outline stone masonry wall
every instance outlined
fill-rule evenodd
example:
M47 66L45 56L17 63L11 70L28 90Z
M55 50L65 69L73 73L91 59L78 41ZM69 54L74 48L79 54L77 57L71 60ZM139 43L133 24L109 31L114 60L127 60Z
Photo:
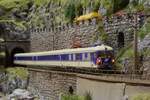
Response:
M81 44L81 47L87 47L93 45L97 39L95 41L95 38L99 36L101 33L97 30L99 26L96 21L96 19L91 19L93 20L89 21L80 22L78 25L74 23L75 24L66 24L57 26L53 28L49 27L51 28L44 27L46 28L38 28L38 27L31 30L31 51L41 51L54 50L59 49L72 48L73 43L75 38L78 37ZM108 39L106 43L107 45L111 46L117 50L120 48L119 42L118 39L121 38L124 40L124 44L126 45L133 40L133 37L135 25L138 25L139 27L139 20L138 23L135 23L135 15L133 14L125 14L121 16L113 16L110 18L104 17L103 20L104 29L108 35ZM123 37L119 37L119 32L121 32L123 33ZM137 15L138 18L140 18L140 15Z
M74 43L76 38L77 40L75 41L79 41L81 44L80 43L81 47L86 47L91 46L94 42L94 37L99 33L95 30L97 30L96 21L95 23L94 19L92 23L87 22L85 23L81 23L78 25L74 25L70 27L66 30L61 30L59 33L59 31L55 34L57 34L57 38L55 42L55 49L59 49L72 48L73 44L73 41Z
M83 47L87 47L92 45L94 42L94 37L98 34L97 29L96 22L94 18L91 23L88 21L87 21L84 23L80 23L79 25L73 24L74 25L69 24L60 26L54 29L44 29L40 28L36 29L31 32L31 51L42 51L63 49L68 48L72 48L73 42L73 41L75 38L79 38L80 43L81 41L81 46Z
M29 80L29 84L28 89L34 93L39 95L40 99L41 100L61 100L59 99L61 94L64 94L69 93L69 89L70 85L72 87L74 91L73 93L76 93L76 77L75 75L67 74L57 73L53 72L49 72L33 70L29 70L29 75L30 79Z

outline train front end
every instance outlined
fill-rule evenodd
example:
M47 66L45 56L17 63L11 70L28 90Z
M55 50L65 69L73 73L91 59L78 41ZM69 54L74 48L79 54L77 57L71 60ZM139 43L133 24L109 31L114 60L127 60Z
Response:
M98 68L106 70L110 70L114 69L114 62L115 64L114 53L113 48L110 47L105 45L102 45L102 46L97 49L99 49L96 53L96 64Z

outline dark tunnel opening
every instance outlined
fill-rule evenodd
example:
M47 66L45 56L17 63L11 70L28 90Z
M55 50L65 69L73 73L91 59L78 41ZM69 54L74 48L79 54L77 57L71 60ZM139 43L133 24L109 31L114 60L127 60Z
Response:
M124 47L125 42L124 44L125 40L124 42L124 33L123 32L119 32L118 35L118 40L117 38L118 46L119 50L120 48Z
M18 53L25 53L24 49L16 47L17 48L14 48L11 52L9 59L10 64L8 64L12 67L18 66L19 65L15 65L14 62L14 55Z

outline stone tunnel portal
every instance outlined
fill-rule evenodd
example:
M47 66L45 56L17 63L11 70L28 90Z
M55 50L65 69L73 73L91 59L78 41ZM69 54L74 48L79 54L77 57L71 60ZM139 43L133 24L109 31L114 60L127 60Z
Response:
M9 65L13 66L11 67L17 66L13 63L14 61L14 55L17 53L25 53L24 49L20 48L21 47L17 47L15 48L11 51L11 52L9 60L10 64Z

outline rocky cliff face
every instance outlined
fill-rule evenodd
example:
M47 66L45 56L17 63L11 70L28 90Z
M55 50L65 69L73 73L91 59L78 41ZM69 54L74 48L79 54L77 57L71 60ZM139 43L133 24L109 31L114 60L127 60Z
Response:
M29 39L28 25L30 18L29 20L30 11L33 4L32 5L32 1L27 1L27 2L23 0L17 1L19 0L1 0L0 3L0 31L1 29L0 33L0 37L3 38L5 39L3 40L25 40Z
M14 98L18 100L33 100L33 96L34 97L31 92L27 91L28 81L29 83L28 71L24 68L8 68L7 70L1 69L0 70L0 100L12 100Z
M141 50L145 48L150 48L150 33L148 33L145 37L139 44L139 49Z

